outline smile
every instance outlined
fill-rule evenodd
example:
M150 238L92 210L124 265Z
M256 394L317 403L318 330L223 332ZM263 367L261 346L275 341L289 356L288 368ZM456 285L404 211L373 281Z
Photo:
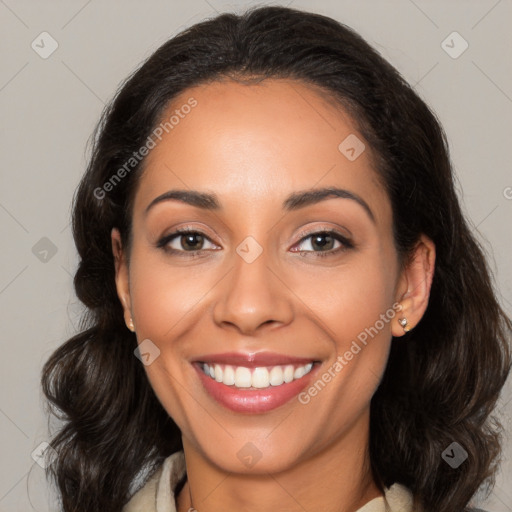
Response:
M278 354L267 352L261 352L254 354L233 353L215 354L206 354L198 357L192 364L205 392L205 396L222 407L237 413L259 414L268 412L286 404L290 405L294 403L292 399L301 393L310 383L321 366L322 362L315 359Z

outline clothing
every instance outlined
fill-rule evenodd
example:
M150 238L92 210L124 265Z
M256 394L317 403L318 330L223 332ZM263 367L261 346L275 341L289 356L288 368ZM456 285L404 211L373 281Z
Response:
M166 458L163 464L131 498L124 508L122 512L176 512L175 496L174 491L186 472L185 460L183 451L179 451ZM412 505L412 494L405 486L395 483L389 488L385 489L385 496L374 498L356 512L413 512Z

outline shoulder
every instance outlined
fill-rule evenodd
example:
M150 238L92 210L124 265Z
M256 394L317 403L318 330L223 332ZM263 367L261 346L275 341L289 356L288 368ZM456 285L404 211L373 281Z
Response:
M132 496L127 504L123 507L122 512L156 512L156 501L158 486L163 470L163 464L155 471L141 488Z
M385 490L385 499L390 508L391 512L426 512L422 509L418 510L417 508L413 508L414 501L412 491L404 485L396 483ZM480 508L472 508L468 507L463 512L489 512Z
M387 504L392 512L398 511L409 512L413 512L413 495L411 491L405 486L399 483L395 483L390 487L385 489L385 500Z
M155 472L151 475L140 489L132 495L129 501L122 510L122 512L175 512L174 502L175 503L174 492L180 480L186 473L186 466L183 451L179 451L167 457Z
M391 486L384 489L384 495L373 499L367 503L361 508L356 511L358 512L422 512L424 511L413 510L413 496L410 490L406 487L398 483L396 483Z
M409 488L399 483L395 483L390 487L385 489L385 500L387 503L391 512L425 512L422 507L421 509L413 508L414 502L413 494ZM478 508L466 508L463 512L488 512L488 511Z

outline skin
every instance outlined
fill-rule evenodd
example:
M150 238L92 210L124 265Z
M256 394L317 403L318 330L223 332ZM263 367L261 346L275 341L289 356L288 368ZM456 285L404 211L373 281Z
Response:
M370 146L355 161L349 161L337 146L351 133L364 141L354 121L310 86L291 80L266 80L254 86L225 81L188 89L174 101L164 118L193 95L198 104L147 156L144 172L135 196L133 215L133 241L129 266L118 229L112 229L112 248L116 262L116 284L127 324L133 319L139 343L148 338L160 349L160 356L144 368L157 397L181 430L189 479L177 499L178 512L186 512L192 505L201 512L278 510L288 512L312 510L352 512L383 493L370 474L368 450L370 402L386 366L392 336L405 334L397 319L406 317L412 329L420 320L427 306L435 260L435 247L427 237L421 237L409 265L401 270L392 235L391 204L373 168ZM307 405L294 398L279 408L260 414L235 413L219 405L204 390L190 362L199 355L224 352L250 352L269 351L321 361L319 378L349 349L352 341L398 301L403 307ZM296 211L284 212L281 204L290 193L328 186L339 187L357 194L369 205L375 220L353 199L329 198ZM144 210L154 198L171 189L191 189L217 194L222 210L210 212L175 200L158 203L145 215ZM167 244L182 252L176 255L155 246L162 237L187 224L206 235L189 245L179 235ZM333 253L342 243L335 241L323 248L309 235L330 229L350 237L355 247ZM235 250L248 235L255 239L264 252L249 264ZM236 455L249 442L261 452L261 459L249 469ZM189 256L192 249L200 249L199 257ZM332 252L324 258L319 253Z

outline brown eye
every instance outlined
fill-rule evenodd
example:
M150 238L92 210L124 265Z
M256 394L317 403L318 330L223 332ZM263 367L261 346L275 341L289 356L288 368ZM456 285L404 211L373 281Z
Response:
M353 243L341 234L334 231L321 231L308 234L308 235L301 239L296 250L296 252L306 253L310 252L317 256L323 257L324 256L334 255L341 251L343 251L354 247ZM339 245L335 246L336 242Z
M211 244L212 248L216 247L205 234L195 230L185 229L180 229L162 238L157 244L158 247L170 252L181 253L193 253L195 252L210 249L204 246L207 243Z
M197 233L188 233L182 235L179 239L182 248L188 249L195 250L201 249L202 243L204 243L204 238L201 234Z
M311 237L311 244L313 248L318 247L322 250L329 250L333 249L333 246L336 240L328 234L322 234L317 234Z

